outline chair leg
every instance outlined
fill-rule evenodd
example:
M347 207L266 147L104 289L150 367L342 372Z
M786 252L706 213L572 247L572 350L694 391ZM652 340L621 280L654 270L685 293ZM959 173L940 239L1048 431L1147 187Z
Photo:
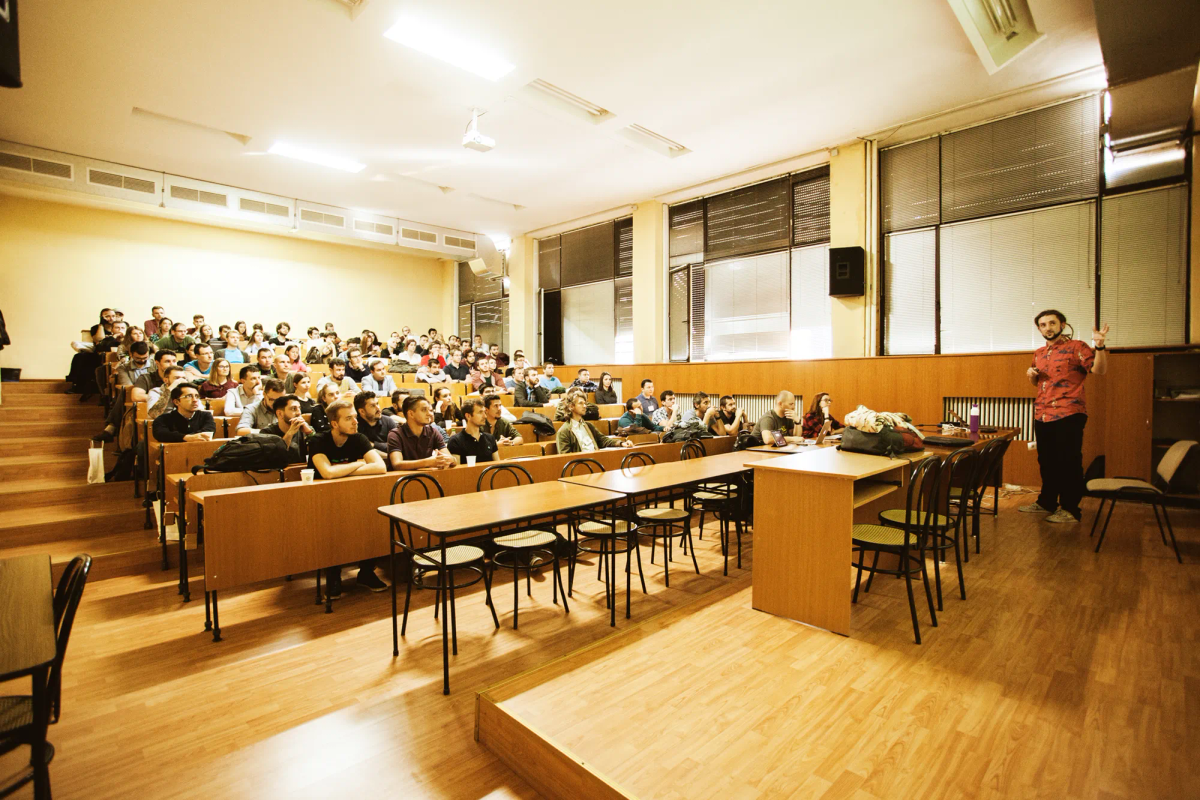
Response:
M956 524L954 531L954 549L955 553L959 587L960 587L960 598L965 601L966 599L965 586L963 570L963 560L960 554L960 547L959 536L960 528L965 530L966 524L961 516ZM964 534L963 549L969 552L969 547Z
M915 607L915 601L912 589L911 578L911 565L905 563L904 570L904 575L910 609L910 613L914 631L915 641L917 645L921 644L921 640L918 619ZM908 554L906 550L901 559L908 559ZM922 569L924 572L924 558L922 554ZM928 583L927 579L925 585L928 594Z
M669 579L670 548L671 540L670 533L671 529L669 525L664 528L668 535L664 538L664 572L665 586L669 588L670 584ZM653 549L652 551L652 564L653 562Z
M449 609L443 608L441 613L443 662L443 695L449 695L449 636L448 625ZM445 570L439 567L438 574L438 586L445 586ZM442 604L446 604L448 600L448 592L440 591Z
M699 523L699 540L702 541L703 539L704 525L705 510L702 505L700 512Z
M636 534L631 537L628 545L636 556L639 573L639 578L644 595L648 593L645 581L643 568L640 556L640 542Z
M934 627L938 627L938 623L929 584L927 565L923 547L920 552L920 567L924 584L924 587L931 616L931 623Z
M410 606L413 576L410 575L406 587L406 594L403 613L403 622L400 634L403 637L406 633L406 629Z
M1156 523L1160 532L1160 537L1164 546L1167 545L1165 530L1162 521L1158 512L1158 505L1155 503L1150 503L1156 520Z
M723 571L723 576L728 576L728 562L729 536L728 521L725 514L718 514L719 524L719 534L724 562Z
M519 571L518 567L517 554L512 552L513 562L513 589L514 593L513 622L513 628L515 631L518 627L519 597Z
M1183 564L1182 559L1178 547L1176 538L1167 511L1167 507L1163 504L1162 509L1163 516L1171 540L1171 544L1174 550L1178 563Z
M1100 519L1103 514L1104 504L1107 498L1101 497L1091 529L1089 533L1089 538L1093 538Z
M454 570L450 569L448 573L448 580L447 589L449 593L449 602L451 621L452 654L457 655L456 614L456 610L454 586Z
M939 611L943 610L943 605L942 590L940 576L940 566L943 556L943 551L938 547L937 536L935 533L933 550L934 558L934 568L937 603L937 607Z
M491 572L487 567L486 563L481 562L480 567L485 586L485 604L489 607L494 623L496 630L500 627L497 615L495 609L495 604L491 594L492 582L492 576Z
M742 538L743 524L740 519L734 519L734 525L737 541L737 568L742 570Z
M684 535L683 540L688 543L691 543L691 537L690 518L684 520ZM694 544L693 543L690 549L694 567L696 574L700 574L696 557Z
M866 586L864 588L864 592L869 593L871 589L872 583L875 576L880 553L879 549L874 551L872 566L871 565Z
M1094 552L1098 553L1102 545L1116 502L1116 498L1110 498L1110 504L1108 513L1103 526Z
M393 648L393 656L398 658L398 639L397 616L397 592L396 583L398 575L395 565L394 541L390 558L392 579L390 588L391 592L392 618Z
M855 584L852 594L852 603L857 603L862 574L865 555L865 548L859 548L859 557L857 565Z

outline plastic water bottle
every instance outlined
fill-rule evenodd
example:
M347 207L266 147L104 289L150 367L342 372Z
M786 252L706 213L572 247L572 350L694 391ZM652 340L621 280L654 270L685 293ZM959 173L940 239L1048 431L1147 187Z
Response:
M979 433L980 425L980 410L978 404L972 404L969 416L969 430L972 438L977 438Z

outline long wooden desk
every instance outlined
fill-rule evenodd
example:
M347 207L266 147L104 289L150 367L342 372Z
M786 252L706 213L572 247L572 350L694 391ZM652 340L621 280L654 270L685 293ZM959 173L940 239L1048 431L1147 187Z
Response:
M376 511L389 520L391 541L396 542L400 525L421 530L439 541L442 564L446 563L447 542L451 537L471 535L505 525L548 519L552 530L558 518L570 512L607 504L614 504L621 499L621 495L600 489L555 481L502 488L475 493L380 506ZM444 694L449 694L447 621L450 617L448 601L449 592L441 592ZM396 622L396 577L393 571L392 592L392 627L394 644L397 639ZM615 626L615 602L610 602L613 620ZM395 547L393 543L390 556L395 565Z

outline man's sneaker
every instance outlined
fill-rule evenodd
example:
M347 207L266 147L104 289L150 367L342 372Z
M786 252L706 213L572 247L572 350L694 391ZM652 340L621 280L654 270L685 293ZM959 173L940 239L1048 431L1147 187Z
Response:
M1079 522L1079 520L1069 512L1064 509L1060 508L1052 514L1047 517L1045 521L1052 523Z
M1046 509L1035 502L1033 503L1021 506L1017 509L1021 512L1032 513L1051 513Z
M373 570L360 570L357 579L357 584L373 592L381 592L386 590L389 586L382 579L377 576Z

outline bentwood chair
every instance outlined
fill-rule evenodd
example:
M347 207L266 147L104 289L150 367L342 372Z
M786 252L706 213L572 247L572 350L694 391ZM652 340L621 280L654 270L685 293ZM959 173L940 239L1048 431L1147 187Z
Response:
M935 528L935 509L926 499L935 496L942 473L942 463L936 458L926 458L914 468L908 488L906 507L903 514L904 524L899 526L867 523L855 523L852 528L852 552L858 552L858 560L851 565L857 570L852 602L857 603L863 569L870 571L867 589L876 573L904 576L912 622L916 644L922 643L912 585L912 577L919 575L923 583L932 624L935 628L938 624L927 572L925 550ZM896 570L878 568L879 553L888 553L898 557ZM864 567L864 558L867 551L873 553L873 561L870 567Z
M1094 552L1100 551L1114 508L1119 501L1148 504L1152 507L1163 543L1167 545L1167 533L1178 562L1183 562L1168 514L1168 506L1187 508L1200 508L1200 483L1195 479L1200 466L1200 446L1197 442L1184 440L1173 443L1158 463L1152 483L1131 477L1101 478L1088 481L1086 487L1089 494L1101 499L1089 537L1094 536L1096 527L1102 514L1105 502L1109 503L1109 509Z
M569 613L567 590L563 587L560 569L559 554L561 536L554 530L541 530L522 526L493 537L491 541L495 548L491 560L493 568L500 567L512 570L514 599L513 616L513 628L518 629L519 597L519 576L522 569L526 572L527 596L531 596L531 577L534 570L547 560L553 560L552 596L554 605L558 603L558 596L561 590L564 612ZM497 488L496 483L498 479L515 486L528 485L534 482L529 472L521 466L514 464L495 464L485 468L477 478L476 493ZM535 561L535 556L542 556L539 560Z
M952 486L951 491L951 503L956 504L964 503L972 518L972 534L975 539L975 553L980 554L980 519L983 500L989 488L994 488L998 485L1004 456L1009 446L1009 438L998 438L986 443L979 451L981 462L977 472L976 479L971 486ZM964 561L969 562L970 554L969 540L964 530L963 543L963 553ZM998 515L998 502L995 496L993 501L992 516Z
M690 509L694 512L699 512L698 535L702 541L706 514L711 514L719 521L720 539L724 561L723 574L728 576L729 540L731 522L736 532L738 556L737 567L741 568L743 522L741 511L742 496L739 490L740 478L724 481L701 483L690 496ZM706 455L702 442L695 440L685 443L679 456L681 461Z
M673 496L669 492L656 494L648 501L655 504L639 508L634 506L631 513L639 525L639 535L650 538L652 543L651 563L654 563L656 542L661 538L664 546L664 583L669 587L669 569L673 539L679 538L686 555L690 548L695 572L699 575L699 569L691 539L691 511L687 508L675 508ZM622 469L656 464L652 456L643 452L634 452L626 455L621 462Z
M572 589L578 553L593 553L598 556L597 571L597 580L604 580L606 589L606 609L615 597L616 579L608 565L620 554L626 554L625 572L629 573L632 567L631 560L636 553L640 581L643 594L647 593L637 541L638 526L636 522L616 516L610 517L589 509L585 509L573 513L569 521L571 536L575 547L569 565L568 588ZM605 472L605 468L599 461L589 458L577 458L566 462L559 477L567 477Z
M74 558L66 567L57 584L53 599L56 639L56 653L49 670L45 695L48 706L47 717L49 724L57 724L61 713L61 679L64 660L74 620L87 580L92 563L91 556L85 554ZM0 696L0 756L24 745L32 746L36 735L34 697L27 695ZM6 797L30 782L34 782L38 797L50 798L48 766L54 755L54 748L48 741L44 748L45 759L39 764L31 764L29 770L17 774L13 782L0 786L0 797Z
M485 602L491 611L495 627L500 628L491 596L491 579L486 567L484 550L473 545L457 544L446 547L444 561L441 547L416 545L410 525L393 520L391 524L391 545L393 657L399 656L398 638L405 635L413 587L435 590L435 618L440 604L443 614L449 614L453 652L457 656L455 591L468 587L482 580L485 586ZM400 477L391 490L390 504L402 503L444 497L444 492L439 482L430 475L415 473ZM402 627L397 634L397 583L405 572L406 591ZM448 661L443 648L444 694L449 694L449 678ZM462 583L455 583L455 572L475 573L475 577ZM397 549L407 556L407 562L401 570L397 564ZM432 584L425 582L430 572L436 577Z

